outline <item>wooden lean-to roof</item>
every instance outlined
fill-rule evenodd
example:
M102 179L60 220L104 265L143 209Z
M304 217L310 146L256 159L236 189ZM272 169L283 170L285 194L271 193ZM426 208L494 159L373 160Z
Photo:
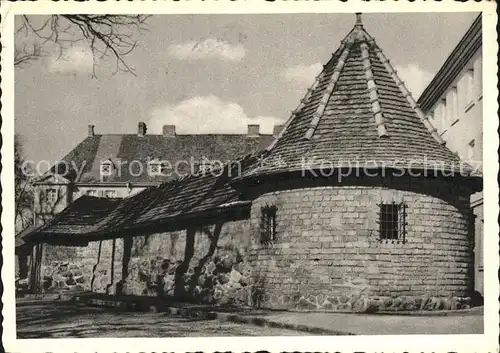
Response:
M120 237L131 231L141 234L147 232L178 228L183 229L186 225L195 226L217 221L233 212L248 211L251 203L240 199L240 192L231 187L230 182L235 177L251 168L258 160L259 153L253 153L226 165L218 170L207 171L189 175L184 178L163 183L159 186L148 188L137 194L124 199L112 199L83 196L71 204L46 225L25 237L26 240L71 245L80 245L93 240Z
M355 26L342 41L340 47L336 50L287 122L275 141L268 147L266 156L260 164L246 174L243 178L268 174L292 172L307 169L315 169L348 167L371 168L439 169L445 171L459 171L463 169L468 173L471 169L445 146L444 142L419 107L404 83L399 77L392 64L365 29L361 21L361 14L357 14Z
M113 198L98 198L85 195L77 199L66 208L55 216L49 223L38 228L23 236L24 240L28 242L35 242L39 241L69 245L80 245L81 236L95 233L102 229L102 221L124 200ZM83 241L83 245L87 241Z

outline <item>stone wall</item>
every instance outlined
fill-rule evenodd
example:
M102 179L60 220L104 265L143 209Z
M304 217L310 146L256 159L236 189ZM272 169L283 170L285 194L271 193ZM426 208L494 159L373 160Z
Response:
M85 258L84 253L85 248L81 247L61 246L47 244L43 244L43 253L41 269L42 287L43 291L48 291L74 289L87 289L85 284L89 283L89 275L91 271L92 262Z
M64 246L44 244L42 267L43 289L46 291L78 289L79 290L94 291L100 293L114 293L116 289L116 285L121 279L123 248L123 239L117 239L115 240L107 240L92 242L85 246L78 247L74 246Z
M178 299L209 303L240 304L248 305L251 295L251 273L246 256L248 249L249 219L216 224L194 229L132 236L110 240L96 241L82 247L59 246L44 244L42 267L43 287L45 291L55 291L75 289L111 294L119 294L145 296L178 297ZM187 244L189 239L193 240L191 249Z
M353 311L440 309L464 307L468 302L462 298L470 294L471 246L469 234L469 191L463 187L441 179L411 179L402 177L391 180L378 178L349 180L341 184L334 184L329 181L315 182L310 185L293 181L280 181L278 191L273 191L270 185L262 185L251 209L251 247L248 257L253 270L252 274L259 286L261 305L266 307L320 310ZM407 229L405 241L380 241L378 231L378 203L382 202L403 201L407 206ZM277 241L273 244L263 245L259 243L261 207L274 204L277 208Z
M179 299L207 303L248 305L251 297L251 269L248 264L247 255L249 243L248 238L249 220L242 220L211 225L201 228L139 236L133 238L128 265L128 272L123 285L123 294L168 297L175 297Z

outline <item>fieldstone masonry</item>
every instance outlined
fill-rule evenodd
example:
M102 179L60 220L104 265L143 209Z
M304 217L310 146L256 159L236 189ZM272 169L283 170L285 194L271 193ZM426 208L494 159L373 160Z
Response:
M44 287L45 291L76 289L92 291L99 293L167 297L181 296L183 300L208 303L249 305L252 294L251 268L246 257L249 242L248 238L249 220L243 220L207 226L192 233L193 242L191 258L186 246L188 230L133 236L129 256L125 256L125 238L92 242L87 247L70 247L46 245L43 269L44 277ZM184 272L178 269L185 264ZM127 272L124 277L124 266ZM176 286L181 288L176 292Z
M251 294L251 271L246 256L249 243L248 238L249 221L245 220L213 225L192 231L193 246L191 252L185 244L189 243L190 231L178 231L134 237L128 269L129 273L124 283L124 294L166 297L174 297L179 296L183 299L197 302L225 304L242 304L247 305Z
M44 244L44 257L42 265L43 283L43 290L48 291L71 290L73 289L98 292L111 294L116 292L116 284L121 278L123 246L123 239L118 239L114 240L105 240L92 242L87 246L78 247L66 246L59 246ZM114 244L114 260L112 267L113 251L113 242Z

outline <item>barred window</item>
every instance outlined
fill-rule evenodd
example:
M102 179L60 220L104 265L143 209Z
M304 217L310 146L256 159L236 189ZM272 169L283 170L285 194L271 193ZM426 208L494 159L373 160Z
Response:
M261 208L261 223L260 227L261 233L260 240L261 244L271 243L276 241L276 213L277 209L276 206L266 206Z
M379 214L379 230L380 240L394 240L401 241L405 242L406 232L406 208L407 206L403 203L397 203L393 202L391 203L382 203L379 205L380 209Z

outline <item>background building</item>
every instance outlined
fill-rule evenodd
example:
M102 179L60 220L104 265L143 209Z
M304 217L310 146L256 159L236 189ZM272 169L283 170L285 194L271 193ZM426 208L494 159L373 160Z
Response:
M447 147L482 172L483 119L482 100L482 17L479 15L444 63L434 78L419 98L418 103L437 129L440 135L446 142ZM483 197L482 192L472 195L471 204L475 217L475 289L483 293Z
M260 134L258 125L248 125L248 134L203 134L177 135L174 125L163 125L163 134L148 134L146 124L139 121L137 134L96 134L93 125L89 125L87 137L72 150L44 176L35 183L35 214L37 225L45 223L77 199L84 195L109 198L122 198L130 196L149 187L155 187L162 183L217 164L224 164L237 158L264 148L274 139L273 135ZM275 129L275 135L280 130L279 124Z

